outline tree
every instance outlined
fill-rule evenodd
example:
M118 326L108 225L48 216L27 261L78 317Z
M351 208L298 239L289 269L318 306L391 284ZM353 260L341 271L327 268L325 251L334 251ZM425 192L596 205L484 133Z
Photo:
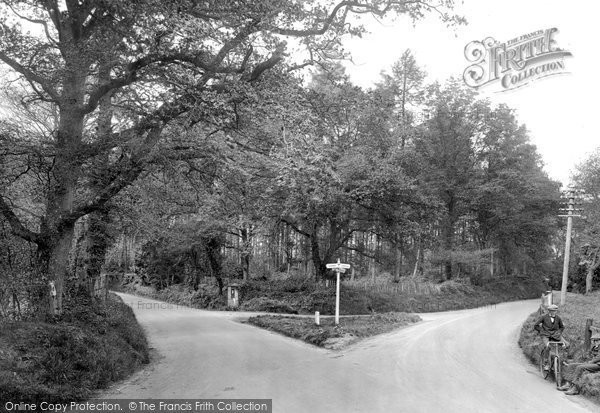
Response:
M415 144L417 152L426 165L423 177L424 184L433 189L443 204L443 215L440 225L442 255L447 256L444 260L444 272L446 280L453 278L453 264L450 254L455 245L455 228L459 218L467 212L472 194L472 179L474 175L474 155L472 140L476 132L476 124L473 117L474 93L464 87L456 80L451 80L444 88L438 84L432 85L428 91L428 118L425 122L423 135L416 140Z
M370 233L382 237L386 224L402 222L409 205L418 203L415 187L411 179L403 173L402 160L389 126L394 115L381 106L376 94L367 92L351 84L342 70L335 66L333 71L319 73L314 77L303 99L307 106L301 113L301 121L286 127L288 145L276 153L281 165L276 180L270 190L276 203L272 208L275 216L305 238L310 246L311 256L317 281L325 276L327 263L331 261L341 248L365 255L370 255L364 246L352 246L349 241L360 234Z
M256 2L189 1L185 0L167 2L150 0L133 3L127 2L72 0L61 2L55 0L33 1L4 0L1 6L3 18L0 23L0 60L29 85L27 98L32 104L57 106L57 118L50 147L51 171L45 202L45 211L38 230L25 224L4 197L0 197L0 211L10 224L14 234L37 245L41 274L56 285L56 312L61 311L75 222L80 218L105 206L108 201L136 179L154 154L153 150L165 131L175 122L203 122L219 130L235 124L235 103L246 88L260 82L262 75L285 60L286 44L282 37L299 37L307 48L310 61L330 56L333 49L339 49L337 39L346 32L359 33L361 28L349 27L345 19L350 12L405 13L417 19L430 9L440 10L424 2L376 1L365 3L345 1L327 7L320 2L304 4L279 0ZM97 115L100 102L106 95L112 95L113 103L121 108L120 122L114 124L110 132L94 131L86 128ZM87 185L89 172L105 175L101 185L94 187ZM100 172L92 166L95 159L106 157L111 161ZM36 28L30 35L15 19ZM107 81L99 75L104 69L109 71L111 78ZM300 67L311 62L299 62Z
M483 251L499 250L497 256L506 274L523 272L527 265L538 266L550 256L551 237L557 227L556 214L559 184L548 178L535 147L529 141L525 127L518 123L512 110L502 105L493 109L488 102L477 100L476 95L455 80L451 80L446 86L434 85L430 88L422 134L415 140L415 148L424 166L420 182L437 196L442 203L441 218L432 225L438 226L441 240L438 246L438 254L444 266L444 276L447 280L454 276L454 257L459 257L464 264L474 263L478 266Z
M575 219L576 231L578 235L580 245L579 258L580 264L584 266L586 275L585 280L585 293L589 293L593 290L594 280L597 280L597 271L600 266L600 150L596 149L589 157L577 166L573 179L575 186L584 190L585 194L584 202L583 206L584 210L584 219Z
M419 104L423 103L425 88L423 84L426 74L418 65L411 51L407 49L403 53L399 60L394 63L391 70L391 75L385 72L381 73L382 79L373 92L381 102L382 109L393 112L393 116L386 125L393 132L393 136L397 139L401 150L407 149L406 154L412 152L412 147L406 147L407 141L416 134L415 113ZM395 229L394 241L396 254L395 259L395 279L398 280L402 271L403 258L406 254L405 245L410 238L416 238L416 246L415 261L419 261L421 256L422 242L420 231L409 225L403 224Z
M476 211L478 240L482 248L491 248L498 249L498 257L506 272L522 272L516 268L536 265L548 259L550 252L551 238L557 229L556 211L558 206L559 192L559 183L549 179L543 169L543 165L534 145L530 143L526 128L517 122L514 111L504 105L492 108L487 104L482 104L478 111L480 121L479 134L474 144L478 169L472 207Z
M424 95L424 89L423 84L426 74L418 65L411 51L407 49L403 53L399 60L394 63L392 67L391 74L382 73L383 80L378 86L378 91L385 97L386 95L391 97L394 106L398 114L399 124L400 146L404 148L409 133L409 129L413 120L413 116L409 108L422 103Z

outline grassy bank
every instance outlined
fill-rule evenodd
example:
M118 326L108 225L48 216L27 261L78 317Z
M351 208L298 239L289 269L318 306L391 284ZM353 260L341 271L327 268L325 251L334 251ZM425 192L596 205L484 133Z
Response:
M83 298L67 308L61 320L55 323L46 323L34 321L18 322L4 322L0 324L0 399L35 403L76 401L88 398L95 389L104 388L114 381L123 379L149 360L148 345L143 331L137 322L132 310L116 296L112 294L105 305L97 304Z
M508 301L538 297L544 289L542 285L534 281L515 278L499 278L483 282L481 286L475 286L465 282L451 281L439 284L435 284L413 281L404 281L400 283L352 285L343 284L341 290L340 313L344 315L352 315L395 312L409 313L454 310L472 308ZM296 314L313 314L316 310L325 315L334 313L335 297L335 288L316 284L312 280L303 278L291 278L286 280L272 281L261 281L253 280L241 283L240 310ZM226 309L226 297L218 295L218 289L211 285L201 285L198 291L188 290L184 286L176 285L156 292L152 287L124 286L123 291L158 299L175 304L207 309ZM404 282L407 288L399 288Z
M559 315L563 320L565 327L564 336L571 343L566 356L574 362L580 362L587 356L583 349L586 319L593 318L595 326L600 326L600 291L588 295L568 294L565 306L560 306ZM539 361L539 354L541 342L537 334L533 329L533 325L538 315L537 312L530 315L523 325L520 335L519 344L527 358L537 365ZM584 375L580 383L582 394L600 404L600 373ZM554 292L554 303L560 302L559 293Z
M311 344L327 348L340 348L359 339L383 333L421 321L420 317L414 314L398 313L387 313L358 317L342 317L338 325L334 325L334 318L322 318L319 326L315 324L314 318L308 317L293 317L263 315L249 318L248 323L280 333L290 337L300 339Z

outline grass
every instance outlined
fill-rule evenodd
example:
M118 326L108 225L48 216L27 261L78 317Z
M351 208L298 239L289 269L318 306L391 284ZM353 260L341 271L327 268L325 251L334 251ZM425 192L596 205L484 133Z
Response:
M439 284L413 280L403 280L399 283L391 283L343 282L341 288L340 311L342 315L361 315L392 312L431 312L474 308L508 301L538 297L544 289L542 285L535 281L509 277L486 280L482 286L475 286L463 281L450 281ZM335 290L333 286L326 287L315 283L310 279L297 277L276 281L264 281L252 280L241 283L240 300L240 311L258 311L295 314L313 314L317 311L324 315L334 314ZM180 285L172 286L157 292L150 287L124 287L124 291L194 308L221 310L227 309L225 297L219 296L216 286L204 284L196 291L191 291Z
M565 306L560 306L559 314L565 325L564 336L570 344L566 357L574 362L580 362L589 356L584 350L584 335L586 319L593 318L595 326L600 327L600 292L595 292L587 295L573 294L567 294ZM520 332L519 344L527 358L537 365L539 361L539 355L541 340L533 329L533 325L538 315L537 312L530 315L524 323ZM580 385L582 394L600 404L600 373L583 375ZM554 293L553 300L554 304L560 302L560 297L558 293Z
M0 400L16 400L30 403L79 401L88 398L95 389L107 387L111 382L123 379L149 360L148 345L143 331L136 321L133 310L113 294L104 305L83 299L78 300L65 310L65 314L59 322L49 323L34 321L0 323Z
M174 304L193 308L217 310L224 310L227 306L225 296L219 296L217 287L211 284L201 284L197 291L190 289L183 285L175 285L157 291L154 287L134 285L116 286L112 289L118 291L147 297Z
M296 317L263 315L249 318L248 323L298 339L321 347L338 348L362 338L368 337L380 334L421 321L420 317L414 314L398 313L386 313L367 316L360 316L341 317L338 325L334 325L334 317L321 318L320 325L316 325L314 319L310 317Z
M512 278L498 278L488 281L481 287L471 285L465 282L452 281L436 284L411 280L383 285L379 282L372 285L365 283L343 283L341 288L340 313L344 315L351 315L396 312L414 313L465 309L478 307L506 301L538 297L543 289L537 282ZM269 307L279 307L279 312L306 314L312 314L316 311L329 315L334 314L335 290L333 286L327 288L307 280L296 279L277 282L251 281L242 285L241 295L242 309L250 311L271 311ZM269 298L269 302L261 306L260 298Z

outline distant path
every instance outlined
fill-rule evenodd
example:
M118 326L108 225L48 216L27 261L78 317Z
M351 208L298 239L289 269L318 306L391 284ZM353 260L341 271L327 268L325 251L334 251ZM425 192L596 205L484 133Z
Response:
M503 304L496 307L422 315L424 322L407 328L368 339L344 351L334 352L234 321L245 314L172 308L153 300L125 294L119 294L134 310L159 356L153 365L100 396L108 398L272 398L275 413L341 412L376 413L380 412L435 413L551 412L556 413L600 412L600 408L580 397L569 397L557 391L552 383L542 380L536 368L528 364L516 343L520 323L538 306L538 300Z

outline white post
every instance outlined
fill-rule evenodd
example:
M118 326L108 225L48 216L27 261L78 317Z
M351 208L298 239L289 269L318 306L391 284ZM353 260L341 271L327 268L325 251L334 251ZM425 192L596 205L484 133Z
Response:
M337 263L326 264L327 268L336 272L336 298L335 321L335 325L339 324L339 313L340 291L340 273L345 271L351 267L349 264L344 264L340 263L340 259L338 257Z
M319 311L316 311L315 314L315 323L316 325L320 325L320 315Z
M338 325L339 323L339 312L340 292L340 269L337 269L336 272L337 277L336 278L336 301L335 320L335 324Z

